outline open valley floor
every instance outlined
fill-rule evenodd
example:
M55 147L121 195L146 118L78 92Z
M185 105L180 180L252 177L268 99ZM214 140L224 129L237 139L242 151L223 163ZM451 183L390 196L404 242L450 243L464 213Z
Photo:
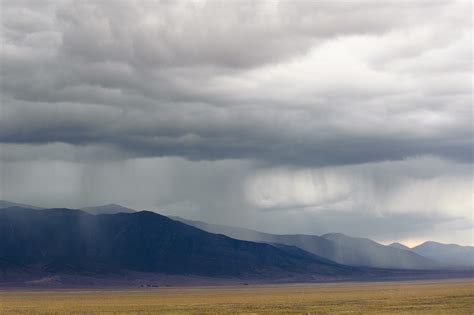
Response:
M237 313L254 314L388 314L474 314L474 279L453 279L446 280L383 282L358 282L314 284L251 285L229 286L135 288L99 289L95 288L65 289L10 289L2 288L0 292L0 314L154 314L158 313L171 314L207 313L216 314L233 314Z

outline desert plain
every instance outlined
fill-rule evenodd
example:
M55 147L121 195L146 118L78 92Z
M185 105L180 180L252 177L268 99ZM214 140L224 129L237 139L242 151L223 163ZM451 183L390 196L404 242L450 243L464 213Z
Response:
M404 314L474 314L474 279L451 279L445 280L401 281L379 282L359 282L304 284L246 285L191 287L151 287L129 288L69 288L51 289L1 288L0 293L0 314L186 314Z

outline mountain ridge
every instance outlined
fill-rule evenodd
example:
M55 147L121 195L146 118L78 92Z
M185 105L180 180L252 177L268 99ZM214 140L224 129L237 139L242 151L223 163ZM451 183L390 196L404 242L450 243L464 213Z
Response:
M449 265L460 267L468 266L474 269L474 246L463 246L455 244L446 244L438 242L432 241L427 241L412 248L411 251L415 252L420 255L422 255L431 259L436 260Z
M39 207L31 205L20 203L12 202L5 200L0 200L0 209L2 209L12 207L19 207L32 209L41 210L39 209L44 209L43 207Z
M411 248L405 245L398 242L395 242L388 245L388 246L400 249L407 250L411 250Z
M347 276L360 273L359 269L340 265L297 248L236 240L223 235L212 234L152 212L145 211L107 215L92 215L80 210L60 208L39 211L25 208L12 207L0 210L0 260L23 268L40 267L43 272L55 273L104 273L130 271L203 276L282 277L293 275L331 276L336 277ZM2 267L7 270L7 263Z
M173 217L183 222L205 230L209 232L227 235L234 238L260 242L277 243L296 246L302 249L317 255L341 264L353 266L379 268L422 269L430 269L442 267L438 263L414 253L388 247L366 238L353 238L340 233L329 233L321 236L300 234L276 234L264 233L252 230L205 223L200 221L187 220L179 217ZM336 240L344 237L352 239L350 245ZM376 252L376 254L371 254L371 250Z
M201 221L189 220L178 217L169 216L170 219L179 221L207 232L224 235L240 240L264 243L275 245L279 244L289 246L294 246L307 252L340 264L358 267L414 269L427 269L451 267L473 267L474 254L465 253L474 250L473 246L463 246L455 244L445 244L432 241L428 241L413 248L408 247L399 243L393 243L389 245L383 245L367 238L353 237L340 233L328 233L320 236L301 234L277 234L265 233L249 229L229 226L210 224ZM94 215L124 213L136 213L136 210L116 204L109 204L100 206L86 207L78 209ZM2 200L0 204L0 210L2 205L18 204ZM437 251L429 250L431 246L437 246ZM450 254L436 254L440 250ZM45 210L38 207L33 208L37 210Z
M132 213L137 212L136 210L116 204L111 203L111 204L102 205L98 206L93 206L80 208L80 210L82 210L91 214L97 215L100 214L105 214L126 213Z

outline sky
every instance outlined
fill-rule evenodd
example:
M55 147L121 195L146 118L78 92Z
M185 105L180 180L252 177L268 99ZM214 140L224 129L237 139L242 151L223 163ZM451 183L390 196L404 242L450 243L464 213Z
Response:
M213 223L246 227L268 232L318 234L337 232L371 238L381 242L401 241L411 246L426 240L474 245L473 188L473 84L472 1L450 1L216 1L57 1L0 0L1 47L0 52L0 199L46 207L80 207L112 203Z

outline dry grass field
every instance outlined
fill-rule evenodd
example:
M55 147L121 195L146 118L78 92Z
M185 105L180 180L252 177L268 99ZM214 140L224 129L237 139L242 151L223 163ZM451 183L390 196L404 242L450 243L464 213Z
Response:
M474 281L464 280L393 282L278 285L211 287L120 289L88 290L83 289L39 290L11 290L1 289L0 294L0 314L154 314L158 313L173 314L205 313L216 314L244 313L249 314L276 314L280 313L311 314L455 314L474 314Z

